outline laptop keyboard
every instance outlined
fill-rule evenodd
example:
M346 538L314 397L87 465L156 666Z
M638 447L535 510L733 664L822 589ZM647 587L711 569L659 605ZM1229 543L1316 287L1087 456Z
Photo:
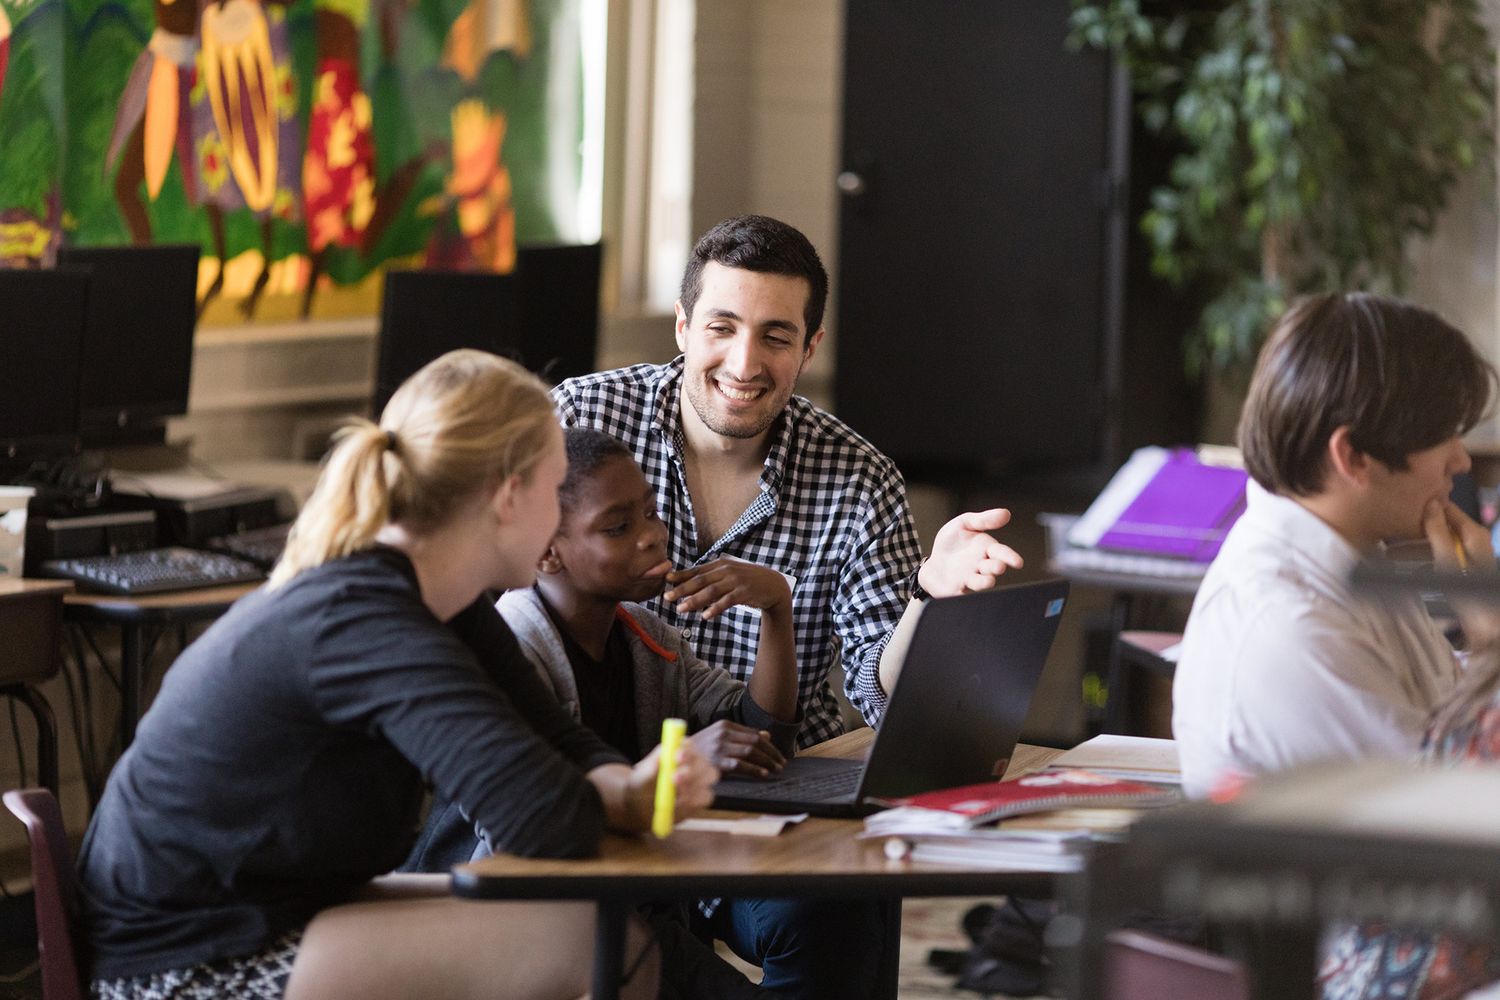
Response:
M844 798L852 799L860 786L861 768L854 767L844 770L822 771L783 778L768 782L750 781L736 782L734 789L735 797L742 798L788 799L810 801L823 801Z

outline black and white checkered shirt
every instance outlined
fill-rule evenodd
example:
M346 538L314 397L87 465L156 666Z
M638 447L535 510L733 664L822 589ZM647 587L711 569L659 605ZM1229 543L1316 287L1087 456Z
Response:
M620 438L633 452L658 496L661 516L669 528L669 557L674 566L688 568L728 555L774 568L793 578L793 618L799 674L799 701L805 717L798 744L805 747L838 735L844 729L826 676L841 655L847 697L869 723L877 724L887 701L878 681L879 658L908 601L911 581L922 560L901 476L892 462L839 420L795 395L771 433L771 446L760 479L760 493L727 532L705 551L700 552L684 466L679 394L684 359L665 365L640 365L567 380L552 390L563 425L592 427ZM688 638L702 658L745 680L753 668L759 641L759 616L754 610L736 606L710 622L679 614L659 598L648 605Z

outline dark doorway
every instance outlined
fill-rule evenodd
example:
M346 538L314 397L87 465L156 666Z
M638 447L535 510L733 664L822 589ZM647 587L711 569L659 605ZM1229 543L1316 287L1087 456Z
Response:
M1066 49L1069 0L848 0L836 385L836 412L914 476L964 470L994 473L1021 467L1112 464L1116 457L1120 277L1128 97L1103 55Z

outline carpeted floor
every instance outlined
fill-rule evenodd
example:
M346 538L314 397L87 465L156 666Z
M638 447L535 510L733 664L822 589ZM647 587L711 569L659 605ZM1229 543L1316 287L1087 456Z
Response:
M917 898L904 900L902 911L902 937L898 995L901 1000L934 1000L938 998L968 997L977 1000L979 994L954 989L952 976L945 976L928 966L927 958L932 948L965 950L970 944L961 927L961 916L980 901L970 898Z

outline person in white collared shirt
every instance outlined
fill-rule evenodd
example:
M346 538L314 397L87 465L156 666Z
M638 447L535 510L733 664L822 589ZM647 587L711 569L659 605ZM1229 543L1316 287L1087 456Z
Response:
M1427 310L1386 298L1358 293L1321 296L1300 301L1280 320L1260 354L1240 422L1239 439L1251 477L1247 511L1234 526L1193 603L1174 684L1173 726L1188 795L1203 797L1221 782L1327 757L1416 756L1433 712L1462 675L1462 661L1417 598L1356 599L1345 580L1360 559L1379 557L1386 541L1427 538L1439 567L1495 572L1488 534L1448 500L1453 477L1471 466L1460 438L1484 416L1495 396L1496 374L1461 333ZM1460 606L1458 616L1471 645L1492 645L1500 635L1492 614Z

